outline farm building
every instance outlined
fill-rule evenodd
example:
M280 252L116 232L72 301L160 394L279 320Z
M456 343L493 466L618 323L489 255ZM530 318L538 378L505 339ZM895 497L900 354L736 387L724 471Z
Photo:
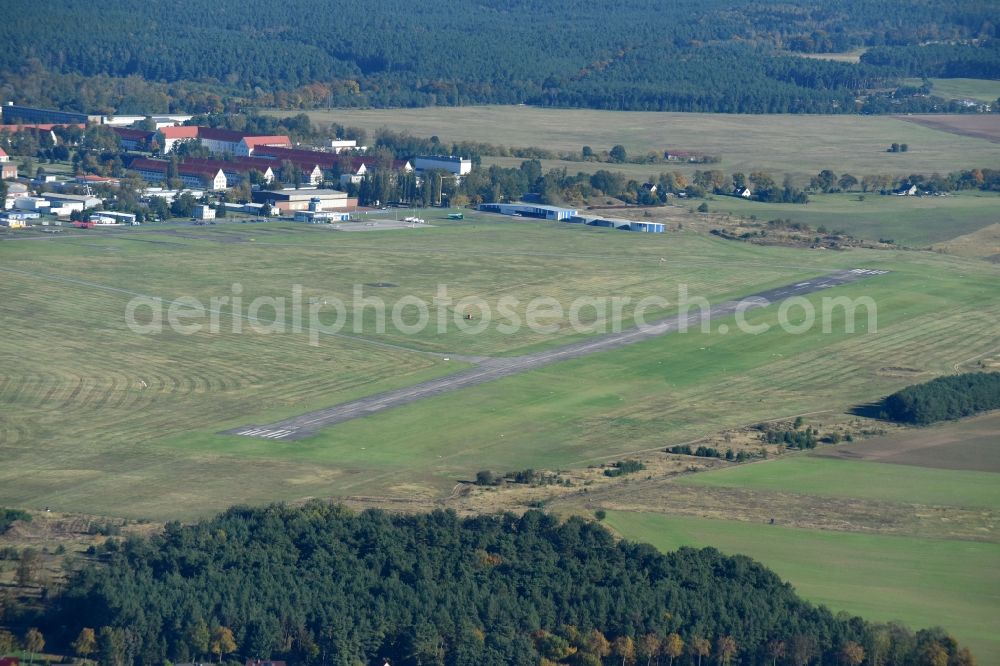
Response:
M512 203L496 203L480 204L478 210L485 212L491 212L506 215L528 217L551 220L569 220L577 215L577 210L545 205L514 202Z

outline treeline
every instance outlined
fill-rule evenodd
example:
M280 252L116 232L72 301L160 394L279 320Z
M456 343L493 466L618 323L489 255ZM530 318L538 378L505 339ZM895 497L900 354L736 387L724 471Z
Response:
M882 405L883 416L895 421L916 425L926 425L940 421L956 419L995 409L1000 409L1000 372L986 373L969 373L937 378L926 383L907 387L885 398Z
M292 108L459 105L494 103L613 109L736 112L852 112L894 106L894 110L925 111L924 97L895 98L892 91L899 76L978 75L989 70L997 28L990 0L969 0L943 11L931 3L866 0L760 0L735 9L727 0L681 0L666 5L656 0L625 0L599 12L583 0L528 0L444 5L428 0L383 0L377 5L343 2L334 13L317 0L291 0L279 4L249 0L238 13L210 0L188 0L181 12L171 3L109 0L98 11L84 3L61 3L58 12L27 0L8 0L0 32L0 97L16 101L109 113L196 112L236 111L253 106ZM875 46L874 53L858 64L801 58L786 53ZM935 40L961 42L965 47L939 48L928 57L918 45Z
M742 449L738 452L734 452L731 448L727 449L724 453L717 448L701 445L696 448L691 447L690 445L685 444L683 445L675 445L665 449L665 452L681 455L688 455L697 457L723 459L732 462L742 463L760 456L761 454L755 454Z
M373 511L355 514L337 506L316 502L300 507L234 508L213 519L189 526L169 523L160 536L109 541L97 554L103 561L72 576L53 608L33 624L44 634L49 651L73 644L78 654L125 666L200 660L211 652L220 659L281 658L297 664L471 664L492 665L554 663L593 666L659 658L691 665L712 654L723 665L737 658L744 664L834 663L849 654L856 665L869 653L876 664L911 664L934 652L957 666L973 663L970 655L941 630L910 631L898 626L878 626L804 602L778 576L747 558L725 556L713 549L682 549L665 555L646 545L615 541L602 526L574 517L564 522L540 512L460 519L450 512L402 516Z

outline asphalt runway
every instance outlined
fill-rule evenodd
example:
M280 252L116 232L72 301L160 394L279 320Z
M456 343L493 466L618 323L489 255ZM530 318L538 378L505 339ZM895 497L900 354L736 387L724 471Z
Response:
M873 269L845 269L806 281L768 290L712 306L707 312L697 309L684 315L675 315L650 323L643 327L598 336L552 349L514 357L481 359L475 367L454 374L344 403L266 425L249 425L228 430L223 433L280 441L291 441L304 438L326 427L435 396L536 369L558 362L619 348L661 336L685 327L698 328L703 322L766 306L784 299L807 294L885 274L889 271Z

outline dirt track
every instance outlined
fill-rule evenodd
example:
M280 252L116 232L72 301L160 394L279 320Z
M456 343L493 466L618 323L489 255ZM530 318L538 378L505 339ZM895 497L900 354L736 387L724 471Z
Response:
M643 327L596 337L548 350L515 357L482 359L476 367L407 387L351 401L270 424L242 426L223 433L275 440L291 441L304 438L325 427L453 391L543 367L557 362L615 349L665 335L685 326L697 327L705 319L709 320L768 305L772 302L795 296L800 296L886 273L878 270L854 269L839 271L810 280L749 295L738 301L730 301L712 306L710 311L671 316Z

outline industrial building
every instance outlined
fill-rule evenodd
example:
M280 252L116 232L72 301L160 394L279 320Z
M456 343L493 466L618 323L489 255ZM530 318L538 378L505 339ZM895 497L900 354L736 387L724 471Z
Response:
M337 138L330 141L330 147L335 154L338 154L345 151L358 152L363 152L367 151L368 146L358 146L356 140L341 139Z
M136 214L113 211L100 211L90 215L88 218L89 221L99 225L112 225L116 224L137 225L137 219Z
M80 210L94 208L101 205L102 201L98 196L88 195L66 194L51 192L45 192L45 198L50 201L53 206L61 206L67 204L78 206Z
M611 228L627 231L632 231L650 233L664 233L666 228L664 223L638 221L625 219L593 216L580 216L575 209L564 208L553 206L520 202L510 203L492 203L480 204L478 210L485 212L490 212L508 215L586 224L592 226Z
M121 127L134 125L137 123L146 121L148 119L153 122L157 130L163 127L179 125L190 120L194 116L188 115L167 114L169 115L153 115L149 116L141 115L105 116L102 119L102 124Z
M480 204L478 210L486 212L490 212L513 216L519 216L550 220L569 220L577 215L577 210L553 206L520 202L511 203L490 203Z
M326 224L336 222L345 222L351 219L350 213L346 212L318 211L312 211L307 210L303 211L296 211L293 219L297 222L305 222L313 224Z
M201 204L194 206L192 216L198 220L214 220L216 217L216 210L212 206Z
M665 233L666 228L664 223L631 221L630 230L632 231L650 233Z
M14 208L18 210L37 212L48 212L52 204L47 199L39 197L24 196L14 199Z
M316 189L285 189L272 191L258 191L253 193L253 200L257 203L266 203L282 214L289 214L299 211L308 211L319 212L333 210L349 210L357 207L358 203L357 198L348 198L347 193L338 190Z
M18 105L8 102L8 104L2 107L2 119L4 124L26 124L43 123L66 124L84 124L91 122L100 124L104 118L100 115L90 115L82 113L44 109Z
M431 170L441 170L460 177L472 172L472 160L455 156L418 156L413 158L413 166L418 173L420 173Z
M639 221L617 218L600 217L590 216L576 216L568 221L570 222L581 223L593 226L618 229L619 230L652 233L664 233L666 228L664 223Z

